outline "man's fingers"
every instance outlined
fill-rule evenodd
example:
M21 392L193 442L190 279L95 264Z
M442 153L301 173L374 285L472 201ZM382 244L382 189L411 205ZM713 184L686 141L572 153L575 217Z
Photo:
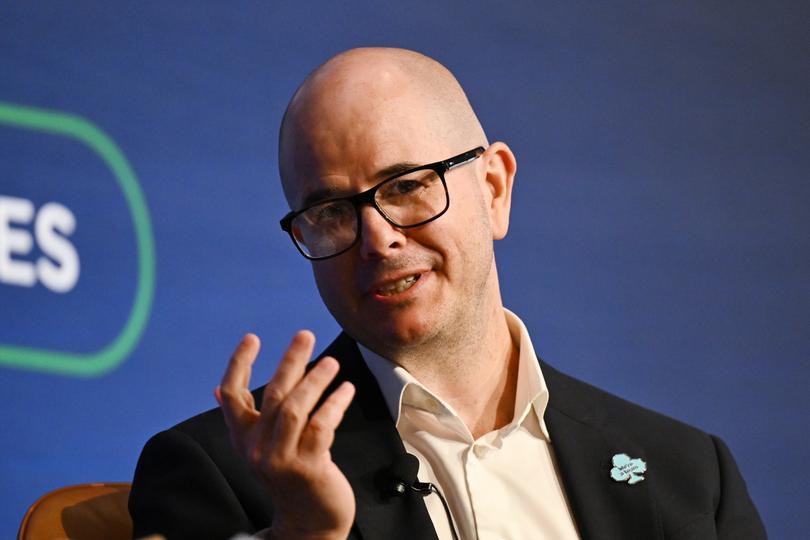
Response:
M220 385L215 391L215 395L222 408L226 422L234 428L244 429L244 424L249 421L254 421L257 414L253 400L248 388L252 365L256 358L260 348L260 340L256 335L247 333L238 345L230 359Z
M301 330L294 336L273 376L265 386L263 394L261 410L263 416L267 416L270 421L275 415L275 410L288 394L301 380L304 375L307 364L311 358L315 343L315 336L309 330Z
M300 439L299 450L302 454L319 454L328 450L331 446L334 439L335 430L341 421L355 394L355 387L346 380L327 398L310 419Z
M316 338L310 331L302 330L294 336L275 373L265 387L260 413L256 408L248 388L252 367L260 348L259 337L248 333L234 351L220 385L215 389L214 394L222 409L236 448L248 454L259 448L271 449L278 456L291 455L300 451L312 453L328 450L334 438L334 431L354 396L354 386L345 382L328 397L313 415L313 410L338 372L340 366L334 358L324 357L307 373L306 367L312 355Z
M248 333L242 339L232 355L222 379L220 386L226 393L235 389L247 388L249 383L251 371L251 367L257 356L260 348L260 339L254 334Z
M277 410L273 422L275 427L266 433L272 437L272 444L277 447L283 452L291 452L297 449L300 436L309 419L310 415L326 389L339 371L339 363L333 357L324 357L313 367L293 390L286 397ZM271 421L263 416L261 422Z

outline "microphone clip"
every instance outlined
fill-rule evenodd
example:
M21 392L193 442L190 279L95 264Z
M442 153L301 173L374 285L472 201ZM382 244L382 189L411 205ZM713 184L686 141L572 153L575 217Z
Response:
M415 481L410 486L411 490L419 494L424 497L432 493L436 492L436 487L431 483Z

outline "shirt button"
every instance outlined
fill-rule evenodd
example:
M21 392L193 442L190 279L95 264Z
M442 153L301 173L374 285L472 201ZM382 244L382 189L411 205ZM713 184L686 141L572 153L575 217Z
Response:
M474 445L473 447L473 451L476 457L477 457L481 459L485 456L487 452L487 448L483 446L479 445Z

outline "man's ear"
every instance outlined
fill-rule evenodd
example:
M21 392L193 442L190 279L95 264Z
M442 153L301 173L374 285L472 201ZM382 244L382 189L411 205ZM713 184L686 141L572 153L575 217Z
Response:
M512 189L517 166L515 157L510 148L504 142L493 142L482 156L485 164L484 179L487 197L486 201L490 217L493 239L499 240L505 237L508 231L511 203Z

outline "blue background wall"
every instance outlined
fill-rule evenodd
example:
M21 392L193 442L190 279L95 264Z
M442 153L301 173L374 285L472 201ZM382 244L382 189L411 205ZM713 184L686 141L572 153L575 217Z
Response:
M803 538L810 525L810 447L808 443L810 327L810 77L807 3L704 2L620 2L385 3L11 2L0 8L0 102L79 114L115 140L137 176L147 204L156 250L156 286L149 321L137 345L118 367L97 377L76 377L0 365L2 442L0 459L0 537L12 537L27 506L43 492L68 483L130 479L141 446L150 434L215 404L211 394L233 345L248 329L262 335L265 347L255 381L267 379L292 332L310 327L325 345L338 331L317 296L307 265L276 226L286 207L276 180L276 130L286 102L306 73L335 52L353 46L379 44L415 48L439 59L459 76L491 137L511 144L519 163L510 236L496 247L506 304L527 321L540 354L557 367L616 393L721 435L731 446L773 538ZM51 200L66 206L77 220L69 238L81 261L80 279L68 293L0 283L0 344L90 353L107 345L123 327L134 299L138 275L136 238L126 201L109 168L87 147L72 139L0 125L0 196L29 199L37 209ZM18 260L36 261L42 249L37 244ZM33 233L33 224L14 224L15 229Z

